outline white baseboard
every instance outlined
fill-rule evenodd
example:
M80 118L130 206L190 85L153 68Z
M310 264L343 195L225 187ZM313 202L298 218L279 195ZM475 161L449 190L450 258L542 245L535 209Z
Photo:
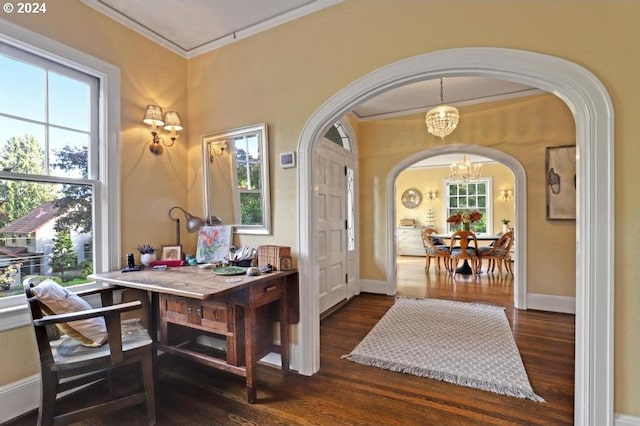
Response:
M360 279L360 288L361 292L371 293L378 294L388 294L387 291L388 285L386 281L372 280Z
M640 426L640 417L631 416L627 415L619 414L615 414L614 422L615 426Z
M542 294L528 293L527 296L527 309L531 309L563 313L575 314L576 310L575 305L575 297L562 296Z
M38 408L40 396L40 375L38 374L20 380L1 387L0 388L0 424L23 415L30 411Z

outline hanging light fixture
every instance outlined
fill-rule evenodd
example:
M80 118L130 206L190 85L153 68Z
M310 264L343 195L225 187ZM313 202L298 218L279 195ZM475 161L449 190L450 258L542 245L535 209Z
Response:
M462 161L455 163L450 166L450 178L456 181L466 182L476 180L480 177L481 167L481 163L473 164L467 159L466 155L463 155Z
M459 113L456 107L444 105L443 88L443 78L440 78L440 105L428 111L426 115L425 121L428 131L432 134L443 139L454 131L457 126L459 119Z

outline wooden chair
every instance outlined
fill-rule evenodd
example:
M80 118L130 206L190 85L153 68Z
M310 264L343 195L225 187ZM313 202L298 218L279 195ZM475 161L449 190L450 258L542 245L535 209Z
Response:
M497 263L499 272L502 275L502 266L504 265L507 272L513 274L510 252L514 239L513 231L508 231L501 236L495 244L489 247L482 247L479 249L480 263L484 259L488 259L487 266L487 272L493 272Z
M478 253L478 243L476 235L473 231L457 231L452 234L449 248L450 256L450 261L448 269L454 278L460 261L460 260L468 262L469 265L474 276L480 271L480 263Z
M440 268L440 259L444 259L444 264L447 268L450 251L449 247L441 243L437 245L431 236L431 234L435 233L435 229L431 228L427 228L422 231L422 237L424 248L425 248L426 258L425 272L429 271L431 259L435 258L437 262L437 267Z
M51 307L40 302L33 289L33 285L24 287L30 309L40 358L41 372L41 389L38 425L55 425L72 423L90 417L100 417L108 412L139 404L146 403L148 425L154 425L156 421L152 360L152 342L146 329L142 327L139 320L120 321L122 313L138 309L142 306L142 301L137 301L113 305L113 287L97 289L76 294L83 296L99 293L101 297L102 307L76 312L46 315L42 312L51 312ZM98 347L85 347L70 337L51 332L56 324L65 324L69 322L89 319L104 317L108 342ZM72 394L93 384L103 383L108 381L110 394L107 402L102 401L96 405L76 407L63 413L57 401L61 393ZM137 390L133 393L114 398L110 378L111 371L117 367L140 363L142 371L143 390ZM74 402L65 397L65 407ZM49 336L54 334L52 341Z

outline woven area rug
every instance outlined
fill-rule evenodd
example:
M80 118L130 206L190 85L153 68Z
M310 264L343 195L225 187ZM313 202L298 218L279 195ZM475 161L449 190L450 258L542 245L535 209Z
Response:
M358 363L435 379L459 385L540 402L546 402L533 392L503 308L488 305L433 299L404 298L397 298L395 303L364 339L350 354L342 357Z

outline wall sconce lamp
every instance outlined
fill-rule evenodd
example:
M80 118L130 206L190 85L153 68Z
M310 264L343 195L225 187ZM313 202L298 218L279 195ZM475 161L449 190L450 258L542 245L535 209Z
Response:
M425 192L425 200L430 201L436 200L437 198L437 191L432 191L430 190Z
M176 234L176 245L180 245L180 217L173 217L172 213L175 209L179 210L184 214L186 221L186 228L189 233L197 232L202 226L209 224L210 225L222 225L222 220L216 216L212 216L206 221L200 217L194 216L182 208L178 206L174 206L169 210L168 214L171 220L175 220Z
M151 104L147 106L143 122L151 126L151 131L152 139L149 145L150 151L155 155L159 155L163 153L163 145L169 147L173 146L178 137L177 132L183 130L181 120L178 113L174 111L169 111L163 114L162 108L160 106ZM158 135L158 127L161 127L164 126L164 130L169 131L171 142L170 144L166 143L163 138Z
M506 201L512 199L513 197L513 192L510 190L500 190L500 192L498 198L498 199L502 201Z
M209 160L212 164L213 162L215 157L217 156L219 157L223 155L225 150L227 147L227 141L220 141L218 142L214 142L209 144Z

